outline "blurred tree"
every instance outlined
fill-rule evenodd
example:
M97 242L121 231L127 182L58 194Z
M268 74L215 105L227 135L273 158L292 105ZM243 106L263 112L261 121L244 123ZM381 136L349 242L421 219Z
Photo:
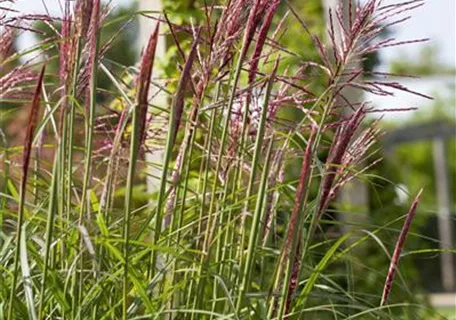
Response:
M444 75L456 75L456 70L454 66L448 66L441 63L438 54L438 47L434 45L427 45L421 49L417 58L412 58L402 54L391 62L389 68L391 73L408 75L419 76Z

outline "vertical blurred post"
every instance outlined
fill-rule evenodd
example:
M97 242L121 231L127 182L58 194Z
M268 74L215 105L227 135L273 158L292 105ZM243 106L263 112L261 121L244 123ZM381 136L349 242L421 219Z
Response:
M366 184L355 178L344 186L341 190L339 197L339 203L343 205L342 209L338 214L338 219L344 222L341 227L343 232L347 232L354 229L354 224L362 225L367 218L368 208L368 190ZM348 11L350 7L349 3L352 1L352 10L356 10L356 6L353 0L324 0L325 15L327 28L328 30L330 27L329 9L333 12L333 20L335 41L340 43L343 41L342 28L334 17L334 13L339 5L343 6L343 22L348 30L349 20L349 15ZM336 104L340 106L344 116L349 116L354 110L348 106L361 102L362 94L361 90L351 87L346 87L338 94L346 99L337 99ZM359 61L350 61L347 65L346 69L353 70L360 68ZM345 78L350 76L342 76L341 83Z
M139 35L138 44L139 50L142 50L147 44L149 38L155 27L156 23L159 23L158 19L163 11L163 5L161 0L139 0L139 5L138 9L141 11L149 11L146 16L140 14L139 21ZM157 190L160 182L161 170L163 159L163 150L157 150L146 153L146 161L149 168L148 173L147 184L148 192L151 193ZM151 86L150 95L153 99L153 104L162 107L166 105L167 101L167 95L155 86ZM155 61L163 61L166 54L166 39L164 35L159 35L155 57ZM163 85L163 78L159 68L155 66L153 73L154 82L159 85ZM150 17L154 17L156 19L151 19Z
M453 245L451 212L450 189L448 178L449 173L447 163L446 145L444 137L438 137L434 139L433 146L436 188L438 205L438 221L439 241L440 249L445 250L451 250ZM445 291L449 292L455 290L454 264L452 252L442 252L440 256L441 258L441 274L442 284Z

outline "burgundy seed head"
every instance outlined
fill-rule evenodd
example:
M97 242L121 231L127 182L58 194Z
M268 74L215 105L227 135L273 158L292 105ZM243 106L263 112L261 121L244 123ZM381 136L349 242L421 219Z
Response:
M140 68L140 72L137 83L137 98L138 106L137 106L139 114L138 117L140 122L140 126L139 130L136 134L140 135L140 141L139 146L142 145L146 137L146 131L147 115L148 103L150 84L152 73L155 57L156 48L158 40L159 32L159 23L157 22L154 32L152 33L150 37L146 48L141 59Z
M30 159L34 132L38 121L38 117L40 105L41 95L41 90L43 82L45 70L45 64L41 69L32 102L26 131L26 135L24 143L24 147L22 164L23 176L23 183L25 188L25 180L27 176Z
M200 28L193 42L192 48L185 64L180 78L175 96L173 100L172 110L175 114L175 122L173 125L174 130L172 144L174 144L181 120L184 108L184 103L185 93L187 86L191 80L191 71L194 59L196 58L199 37L201 33L201 29Z
M395 249L393 254L383 290L380 306L382 306L386 304L390 293L400 257L401 252L405 242L407 235L416 212L417 207L420 200L423 189L421 189L414 200L410 208L398 239L396 243Z
M89 25L91 24L91 20L94 3L95 2L91 2L97 0L78 0L76 3L75 8L76 20L75 18L76 28L76 32L77 36L85 38L87 34Z
M317 217L319 218L326 208L330 201L329 197L331 189L336 177L337 168L342 162L343 157L355 133L364 117L366 112L364 107L360 107L351 117L345 127L339 129L330 151L327 161L326 170L321 186L320 197L320 202Z

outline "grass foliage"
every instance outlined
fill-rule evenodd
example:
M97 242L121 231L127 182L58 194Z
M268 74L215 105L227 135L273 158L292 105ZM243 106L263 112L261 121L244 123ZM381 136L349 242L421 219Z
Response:
M353 271L377 267L363 265L359 253L367 242L379 243L388 251L379 235L385 229L399 233L400 229L373 225L363 220L352 225L335 219L336 198L347 186L365 181L364 172L381 158L371 149L379 133L376 122L365 121L366 114L377 111L349 92L354 89L388 95L392 89L407 90L397 83L380 80L385 74L376 74L367 82L359 66L363 55L387 46L403 44L392 39L374 40L382 29L403 19L401 15L422 4L422 0L390 5L374 0L329 11L328 39L320 39L309 33L305 21L287 1L240 0L209 2L199 8L201 16L190 25L174 24L172 14L151 18L156 26L137 66L124 66L105 57L113 41L100 42L104 27L110 24L109 8L95 0L62 1L63 15L51 38L44 39L31 50L38 56L28 61L26 52L10 53L14 37L41 20L52 27L52 16L10 15L5 1L0 1L6 16L0 16L1 87L2 115L8 116L30 110L26 121L10 117L2 131L0 201L0 319L390 319L422 314L426 308L411 300L388 302L389 291L402 288L392 285L405 237L417 206L416 200L406 219L390 267L368 271L383 275L376 295L358 291L355 284L362 275ZM292 20L313 43L311 50L319 52L320 61L307 61L280 44L284 19ZM176 77L167 79L158 78L157 47L165 34L178 53ZM15 124L26 128L26 136L12 137L7 129ZM112 89L99 89L99 75L110 79ZM58 70L45 71L45 65L58 63ZM154 154L158 162L147 161Z

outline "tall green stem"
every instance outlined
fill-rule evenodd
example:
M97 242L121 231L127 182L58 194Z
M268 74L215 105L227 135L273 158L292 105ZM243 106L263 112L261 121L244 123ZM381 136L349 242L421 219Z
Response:
M127 320L127 312L128 306L127 302L129 283L128 278L129 256L129 245L130 223L132 199L132 195L134 175L137 159L137 155L139 147L139 143L140 135L139 130L140 128L138 107L134 107L132 119L133 124L133 128L131 136L130 154L125 197L124 225L123 232L123 239L124 243L123 248L124 265L122 299L122 319Z
M251 173L247 189L246 199L246 203L243 214L245 215L249 205L249 200L252 195L253 186L256 175L256 170L259 165L259 161L263 145L264 135L266 127L266 120L268 111L269 101L274 80L274 74L272 74L268 82L257 132L251 167ZM250 253L251 246L257 242L252 243L252 238L256 239L258 230L259 219L256 215L261 213L261 208L257 207L262 204L257 202L257 206L252 224L250 234L249 248L247 252L247 257L245 263L244 260L243 249L246 236L246 220L242 228L242 232L240 246L241 274L240 273L241 284L236 311L239 313L244 294L248 286L247 282L250 278L251 252ZM261 197L260 192L257 197Z
M46 293L47 277L49 269L49 259L51 251L51 246L53 235L54 222L56 214L57 196L57 181L59 180L60 164L61 157L57 149L54 161L53 168L53 172L50 193L49 205L48 212L46 230L46 237L45 248L43 273L41 285L39 306L38 319L44 319L45 299Z

